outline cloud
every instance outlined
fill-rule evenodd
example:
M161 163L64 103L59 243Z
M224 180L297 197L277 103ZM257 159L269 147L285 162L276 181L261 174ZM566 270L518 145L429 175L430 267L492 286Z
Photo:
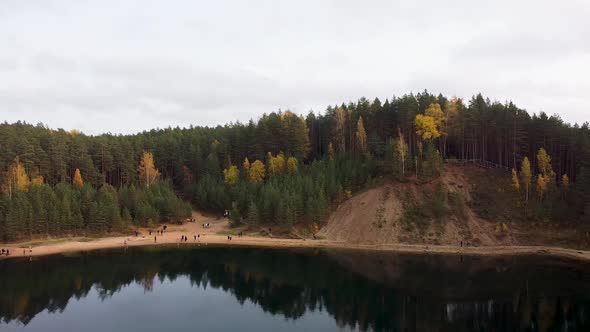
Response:
M175 1L164 4L158 1L97 1L71 2L56 0L23 2L7 0L0 9L0 38L3 42L3 51L0 55L0 115L7 121L25 120L34 123L41 121L52 127L77 128L89 133L113 132L130 133L156 127L222 124L237 120L244 121L278 109L291 109L305 114L310 108L320 112L328 105L357 100L361 96L385 98L423 89L463 97L482 92L497 100L514 100L520 106L534 112L560 113L566 121L582 122L588 119L583 101L590 85L590 76L585 74L590 58L590 44L584 41L590 33L590 5L582 0L558 4L552 1L502 1L474 4L467 0L401 2L311 1L289 2L263 1Z

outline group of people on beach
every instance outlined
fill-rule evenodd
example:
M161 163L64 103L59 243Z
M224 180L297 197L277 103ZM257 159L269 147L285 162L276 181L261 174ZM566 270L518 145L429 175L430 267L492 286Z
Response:
M193 240L196 242L200 242L200 234L194 234L193 236ZM185 235L181 235L180 242L188 242L188 237Z
M237 235L238 237L242 237L243 235L243 231L240 231ZM233 238L233 236L232 235L228 235L227 238L228 240L232 240Z
M167 229L167 225L163 225L162 229L155 230L148 230L149 236L151 236L154 231L156 234L154 237L154 243L157 243L157 236L162 236L164 235L164 231ZM136 230L136 237L138 233Z
M0 256L4 256L2 255L9 256L10 254L10 249L6 248L7 249L2 248L1 250L0 248ZM32 257L33 250L32 246L29 246L28 249L27 248L23 248L23 255L24 257L27 253L27 250Z

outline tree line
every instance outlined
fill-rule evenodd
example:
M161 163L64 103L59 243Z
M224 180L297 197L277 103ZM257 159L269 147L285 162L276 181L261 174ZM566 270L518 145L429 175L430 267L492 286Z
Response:
M8 241L43 236L58 236L67 234L77 236L98 233L109 233L113 231L123 231L130 225L155 226L162 221L178 221L191 215L191 206L177 196L169 182L158 180L159 174L154 165L151 153L145 152L142 156L138 169L139 178L138 187L133 184L123 185L116 188L106 182L98 188L84 181L81 171L76 167L71 183L60 182L53 186L44 182L43 175L36 175L31 180L18 156L9 166L5 176L3 189L5 194L0 197L0 239Z
M520 170L526 157L534 177L542 173L537 155L541 147L551 159L552 176L557 187L561 187L563 175L567 177L572 198L566 200L579 218L590 214L590 131L588 123L571 125L554 116L543 113L531 115L511 102L493 102L479 94L466 101L459 98L450 98L425 92L393 97L384 101L361 98L356 102L331 106L321 113L310 112L305 117L286 110L264 114L256 121L230 123L222 126L154 129L131 135L108 134L89 136L77 131L53 130L41 124L33 125L21 122L0 124L0 181L5 199L11 202L18 191L15 179L25 173L31 183L56 188L59 184L74 186L78 171L85 184L99 191L111 187L116 191L133 186L139 191L148 186L151 175L137 171L146 151L150 153L156 177L169 184L169 188L198 208L218 212L232 209L234 221L271 222L320 221L332 205L346 198L353 191L369 183L378 175L388 174L401 178L411 176L426 179L439 175L444 159L456 159L490 163L508 169Z

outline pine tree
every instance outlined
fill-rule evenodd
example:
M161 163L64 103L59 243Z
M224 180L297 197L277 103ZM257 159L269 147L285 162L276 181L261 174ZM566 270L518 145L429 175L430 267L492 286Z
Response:
M258 209L254 201L251 201L248 210L248 222L252 224L256 224L259 223L260 219L260 217Z
M328 151L327 153L329 160L333 160L334 158L334 151L333 144L330 142L328 146Z
M70 203L69 197L68 196L64 196L61 201L60 210L60 220L63 225L63 230L66 231L75 231Z
M284 220L287 225L291 226L295 224L297 218L295 210L291 202L287 202L285 210L285 220Z

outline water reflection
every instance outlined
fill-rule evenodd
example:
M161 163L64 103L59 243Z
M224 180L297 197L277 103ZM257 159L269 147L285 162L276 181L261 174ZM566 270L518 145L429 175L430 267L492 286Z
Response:
M194 287L220 289L232 295L241 304L252 302L266 314L297 320L310 311L328 313L339 326L367 331L590 331L590 267L586 264L541 257L489 258L430 256L415 256L348 251L284 250L211 247L187 249L159 248L130 249L126 254L119 251L108 251L38 258L31 262L12 260L0 261L0 319L5 322L19 321L26 325L44 310L58 314L66 308L71 300L85 298L94 288L105 303L127 285L138 284L148 293L165 280L175 281L178 277L187 277Z

